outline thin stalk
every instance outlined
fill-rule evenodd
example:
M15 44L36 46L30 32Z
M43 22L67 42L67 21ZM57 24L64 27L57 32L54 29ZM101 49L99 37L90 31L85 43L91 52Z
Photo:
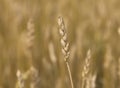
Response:
M62 17L59 17L58 20L59 32L61 36L61 42L62 48L62 52L64 56L64 60L66 64L68 72L71 85L71 88L74 88L73 81L70 68L68 60L69 60L70 52L69 47L69 43L67 41L67 33L66 33L64 21Z
M66 64L68 72L69 77L71 84L71 88L74 88L72 76L69 64L67 61Z

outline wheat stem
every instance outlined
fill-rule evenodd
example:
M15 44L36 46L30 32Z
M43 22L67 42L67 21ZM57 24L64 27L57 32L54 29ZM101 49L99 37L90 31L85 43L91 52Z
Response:
M68 71L71 84L71 88L74 88L72 77L72 76L69 64L70 63L66 62L67 68Z
M59 32L61 36L61 42L62 48L62 52L64 56L64 60L66 64L68 72L71 85L71 88L74 88L72 76L69 64L69 62L68 62L70 54L69 49L69 43L67 41L67 35L65 29L64 21L62 17L59 17L58 20Z

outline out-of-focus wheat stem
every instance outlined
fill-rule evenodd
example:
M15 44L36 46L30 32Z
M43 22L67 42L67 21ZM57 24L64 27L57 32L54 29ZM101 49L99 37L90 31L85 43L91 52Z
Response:
M19 71L21 70L18 70L16 75L17 75L18 80L17 83L16 88L24 88L25 83L24 85L24 79L23 74Z
M120 56L118 59L118 82L120 82ZM118 86L120 87L120 83Z
M85 86L88 74L89 74L90 62L91 57L91 53L90 48L87 53L87 57L85 58L85 62L82 73L82 88L85 88Z
M118 59L118 74L120 78L120 56Z
M32 59L32 55L31 48L33 47L34 37L35 39L34 33L35 35L35 29L34 24L32 19L29 19L28 23L27 24L27 44L28 42L27 46L28 44L27 49L30 56L30 60L31 58ZM30 68L30 72L32 72L30 74L32 79L31 82L32 80L31 84L31 88L38 88L39 78L37 68L36 70L33 66ZM31 64L32 64L32 60L31 60Z
M61 42L62 48L62 52L64 56L64 60L66 64L69 76L71 84L71 88L74 88L73 81L70 68L68 60L69 60L70 53L69 50L69 43L67 41L67 34L66 33L64 21L62 17L58 17L58 20L59 32L61 36Z
M24 48L25 48L25 52L29 60L29 66L31 66L33 62L32 61L32 52L31 51L33 50L31 50L33 46L34 38L35 28L34 27L33 20L30 18L27 23L27 27L25 37L24 36L25 40L25 44L26 44ZM31 70L26 71L23 75L20 71L19 69L17 72L17 75L18 79L17 86L19 88L24 88L24 84L25 80L26 79L30 76Z
M31 69L31 78L32 78L31 82L31 86L29 87L34 88L39 88L39 86L38 86L40 82L39 75L38 74L38 70L33 67L31 67L30 71Z

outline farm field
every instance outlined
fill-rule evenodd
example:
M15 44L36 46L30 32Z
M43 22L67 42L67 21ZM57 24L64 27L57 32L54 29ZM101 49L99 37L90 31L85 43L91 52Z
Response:
M120 88L120 0L0 0L0 88Z

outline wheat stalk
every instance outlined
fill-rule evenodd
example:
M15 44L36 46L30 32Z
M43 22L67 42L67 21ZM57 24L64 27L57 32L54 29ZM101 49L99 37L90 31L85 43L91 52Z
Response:
M69 76L71 84L71 88L74 88L73 81L70 68L68 60L69 60L70 53L69 48L69 43L67 41L67 34L66 33L64 21L62 17L58 17L58 20L59 32L61 36L61 42L62 48L62 52L64 56L64 60L66 64Z
M120 56L118 59L118 82L120 82ZM120 83L118 86L120 87Z
M33 44L35 36L34 37L35 32L35 28L33 22L32 18L31 20L30 18L27 24L27 36L26 34L27 40L27 50L30 56L30 60L31 58L32 59L32 55L31 52L32 54L31 50L32 46L33 48ZM31 82L31 88L37 88L39 83L39 78L37 68L36 70L33 66L28 70L30 70ZM31 64L32 64L32 60L31 60Z
M89 73L90 69L89 70L90 66L91 53L90 48L87 53L87 58L86 56L85 62L82 73L82 88L85 88L86 84L85 86L87 79L87 77ZM87 84L87 86L88 86L88 85Z
M33 22L33 21L31 18L28 20L26 32L24 39L25 37L25 45L24 49L25 47L25 52L28 58L30 63L29 66L33 65L32 64L32 50L31 50L33 46L34 36L35 30ZM18 87L16 88L24 88L25 83L24 83L27 78L31 75L33 75L30 73L33 73L33 69L28 69L30 70L27 70L24 74L20 72L20 70L17 71L17 73L18 81L16 86ZM34 83L35 85L36 81L34 81L33 83L32 81L32 85Z

